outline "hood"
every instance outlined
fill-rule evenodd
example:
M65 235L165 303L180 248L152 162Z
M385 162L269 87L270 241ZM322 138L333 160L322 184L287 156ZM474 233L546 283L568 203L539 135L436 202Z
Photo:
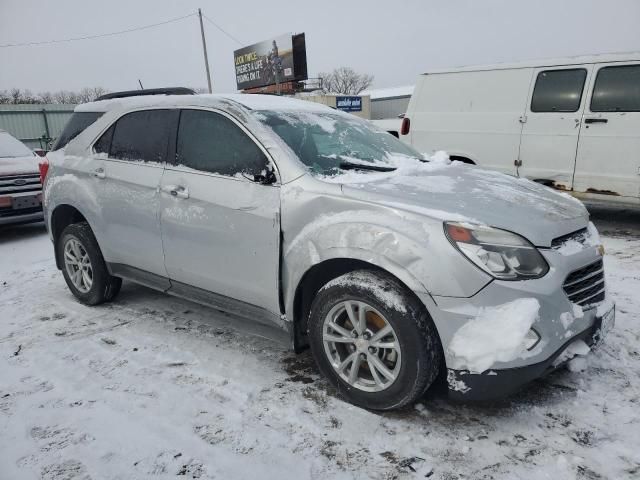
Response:
M418 213L441 220L462 221L485 224L520 234L538 247L550 247L553 239L588 226L588 212L580 201L563 192L558 192L535 182L456 162L450 164L429 162L403 167L388 173L353 171L333 177L329 181L341 183L344 195Z
M26 174L39 173L39 162L41 161L41 157L33 156L27 156L23 157L4 157L0 158L0 176Z

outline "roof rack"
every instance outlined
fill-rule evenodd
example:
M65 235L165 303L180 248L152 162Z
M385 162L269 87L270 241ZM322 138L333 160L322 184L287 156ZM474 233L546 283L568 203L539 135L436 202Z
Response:
M138 96L159 95L193 95L197 93L194 90L183 87L169 87L167 88L162 88L146 89L123 91L110 93L99 96L96 101L119 98L122 98Z

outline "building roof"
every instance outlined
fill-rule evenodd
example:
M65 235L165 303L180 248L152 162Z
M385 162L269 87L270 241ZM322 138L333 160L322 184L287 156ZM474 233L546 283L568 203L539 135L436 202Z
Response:
M414 86L412 85L406 85L408 86L391 87L387 88L375 89L368 89L363 91L358 95L366 95L370 96L371 100L378 100L396 98L400 98L409 97L413 94Z

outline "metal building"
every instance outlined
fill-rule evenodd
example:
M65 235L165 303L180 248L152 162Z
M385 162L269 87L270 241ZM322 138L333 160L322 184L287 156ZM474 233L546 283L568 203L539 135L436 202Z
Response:
M414 86L397 87L378 89L371 89L361 92L360 95L366 95L370 97L371 101L371 110L370 119L374 120L396 118L401 114L406 113L407 107L410 99L413 92Z
M6 104L0 106L0 130L5 130L23 142L31 149L40 148L48 150L47 143L59 135L73 112L75 105L61 104L22 104L18 105Z

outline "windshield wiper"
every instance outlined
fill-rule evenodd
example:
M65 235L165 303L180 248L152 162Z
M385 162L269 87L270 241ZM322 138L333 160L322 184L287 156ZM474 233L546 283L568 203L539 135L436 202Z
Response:
M362 164L347 162L341 162L338 167L343 170L363 170L381 172L391 172L397 169L394 167L388 167L376 165L372 165Z

